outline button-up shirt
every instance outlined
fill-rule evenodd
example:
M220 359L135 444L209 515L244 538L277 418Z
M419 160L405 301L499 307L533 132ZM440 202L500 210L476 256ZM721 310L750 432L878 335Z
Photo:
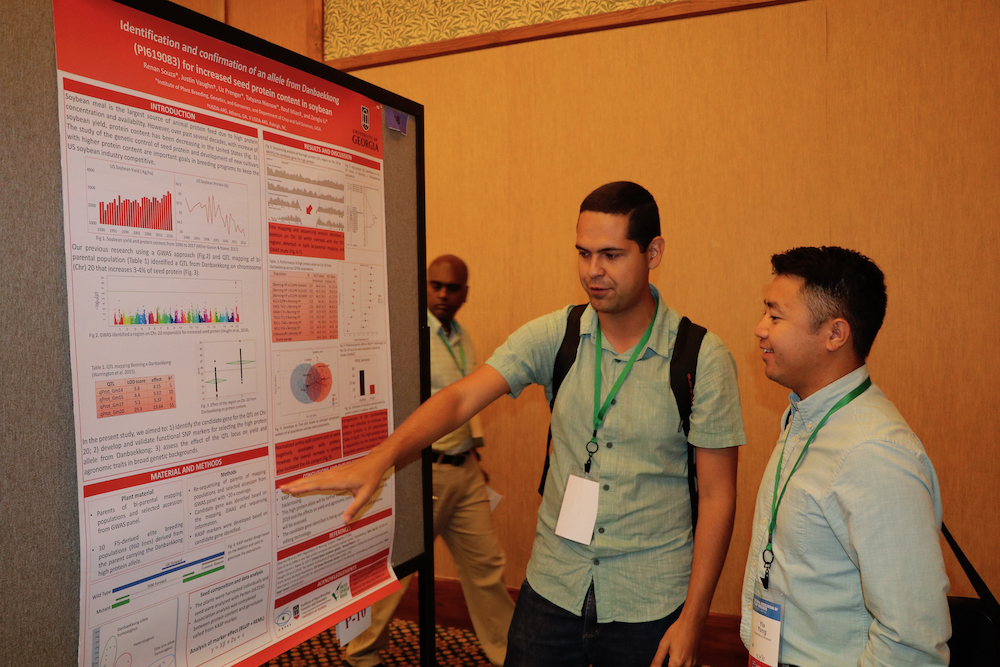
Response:
M598 451L594 456L590 475L599 481L599 504L594 536L589 546L556 536L554 530L571 469L582 470L593 429L596 313L589 305L582 315L578 355L560 388L552 415L552 456L526 577L534 590L563 609L580 614L589 585L593 580L599 622L644 622L665 617L684 602L690 575L693 540L687 474L687 448L676 403L670 387L669 366L680 317L662 301L656 288L650 287L659 304L651 333L597 433ZM698 448L733 447L745 443L734 361L718 337L709 332L702 343L698 359L694 404L690 421L690 442ZM532 382L542 385L551 401L553 367L571 306L530 322L514 333L487 362L506 379L515 397ZM603 338L602 402L626 366L633 349L617 351Z
M431 395L473 372L476 362L475 352L470 336L456 320L452 320L450 336L444 329L443 324L428 310L427 319L430 337ZM472 444L471 422L467 422L455 430L432 444L432 449L437 452L455 454L463 452L471 448ZM462 368L463 360L464 352L464 369Z
M781 630L781 662L805 666L944 665L948 664L949 612L946 597L949 585L940 549L941 501L936 473L917 437L882 391L874 385L834 414L820 430L791 479L779 507L773 539L774 560L769 575L769 588L785 595L784 621ZM808 439L830 408L869 377L867 366L863 366L801 401L793 392L782 420L783 430L764 473L756 501L753 536L746 565L742 602L741 639L749 646L753 587L764 572L760 556L767 542L776 467L784 446L779 493Z

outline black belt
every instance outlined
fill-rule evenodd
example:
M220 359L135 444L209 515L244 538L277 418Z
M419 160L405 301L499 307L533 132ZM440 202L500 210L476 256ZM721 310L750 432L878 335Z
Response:
M442 454L438 454L434 460L435 463L447 465L459 466L463 466L470 453L467 451L454 455Z

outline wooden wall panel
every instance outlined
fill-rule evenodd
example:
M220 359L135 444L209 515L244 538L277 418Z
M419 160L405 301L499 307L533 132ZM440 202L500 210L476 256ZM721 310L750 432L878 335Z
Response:
M322 0L284 0L277 2L270 0L170 0L177 4L271 42L312 59L322 61L323 51L323 13Z
M220 22L225 22L226 8L226 0L170 0L173 2L194 11Z
M322 0L283 0L279 3L272 0L226 0L226 21L229 25L263 38L290 50L315 60L322 61L323 27Z

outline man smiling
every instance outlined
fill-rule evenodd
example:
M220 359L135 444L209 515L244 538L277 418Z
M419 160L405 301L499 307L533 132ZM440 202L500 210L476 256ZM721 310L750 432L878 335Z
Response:
M946 597L948 586L940 547L941 501L937 478L919 440L883 392L871 382L866 360L885 316L887 300L883 274L873 262L859 253L836 247L794 249L772 257L775 277L766 297L764 316L756 326L766 377L791 390L790 405L782 417L780 437L764 473L758 494L744 582L741 635L757 664L838 667L878 665L948 665L949 614ZM783 607L780 635L773 630L778 606Z
M656 202L646 189L626 181L600 186L583 201L576 225L579 279L590 300L581 317L576 359L563 380L553 407L551 462L540 508L532 554L511 623L505 664L514 667L689 667L692 663L731 536L736 496L737 446L745 442L733 359L716 335L707 334L700 347L689 436L685 437L670 385L669 366L680 319L649 282L649 272L662 262L665 250ZM327 489L349 489L356 497L344 516L348 522L370 496L386 468L453 429L506 392L515 397L529 384L541 384L552 399L554 363L573 307L567 307L521 326L478 370L434 395L388 438L357 463L288 484L283 491L298 494ZM697 447L699 522L693 532L687 474L687 442Z

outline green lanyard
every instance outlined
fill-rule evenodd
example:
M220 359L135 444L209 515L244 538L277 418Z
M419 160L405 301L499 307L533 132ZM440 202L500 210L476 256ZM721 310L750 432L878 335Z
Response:
M460 371L463 377L465 377L466 371L466 361L464 351L464 347L459 343L459 350L461 358L461 363L460 365L449 342L442 329L438 329L438 333L454 362Z
M870 387L872 383L869 377L849 393L843 397L830 409L810 435L782 488L780 497L778 493L779 482L787 438L790 428L786 434L776 470L772 500L771 518L768 530L768 542L762 554L765 572L761 579L764 589L768 589L769 579L769 570L774 559L772 539L776 523L777 512L791 478L798 468L809 447L829 418L840 409L848 404Z
M658 310L658 299L654 305L654 316L643 336L634 349L632 354L624 369L610 391L602 405L600 399L600 394L602 382L601 370L602 360L602 336L599 317L597 322L595 343L596 343L595 382L594 401L593 434L586 447L589 455L584 467L585 474L590 472L593 455L598 451L597 433L609 409L638 356L644 349L650 337Z

